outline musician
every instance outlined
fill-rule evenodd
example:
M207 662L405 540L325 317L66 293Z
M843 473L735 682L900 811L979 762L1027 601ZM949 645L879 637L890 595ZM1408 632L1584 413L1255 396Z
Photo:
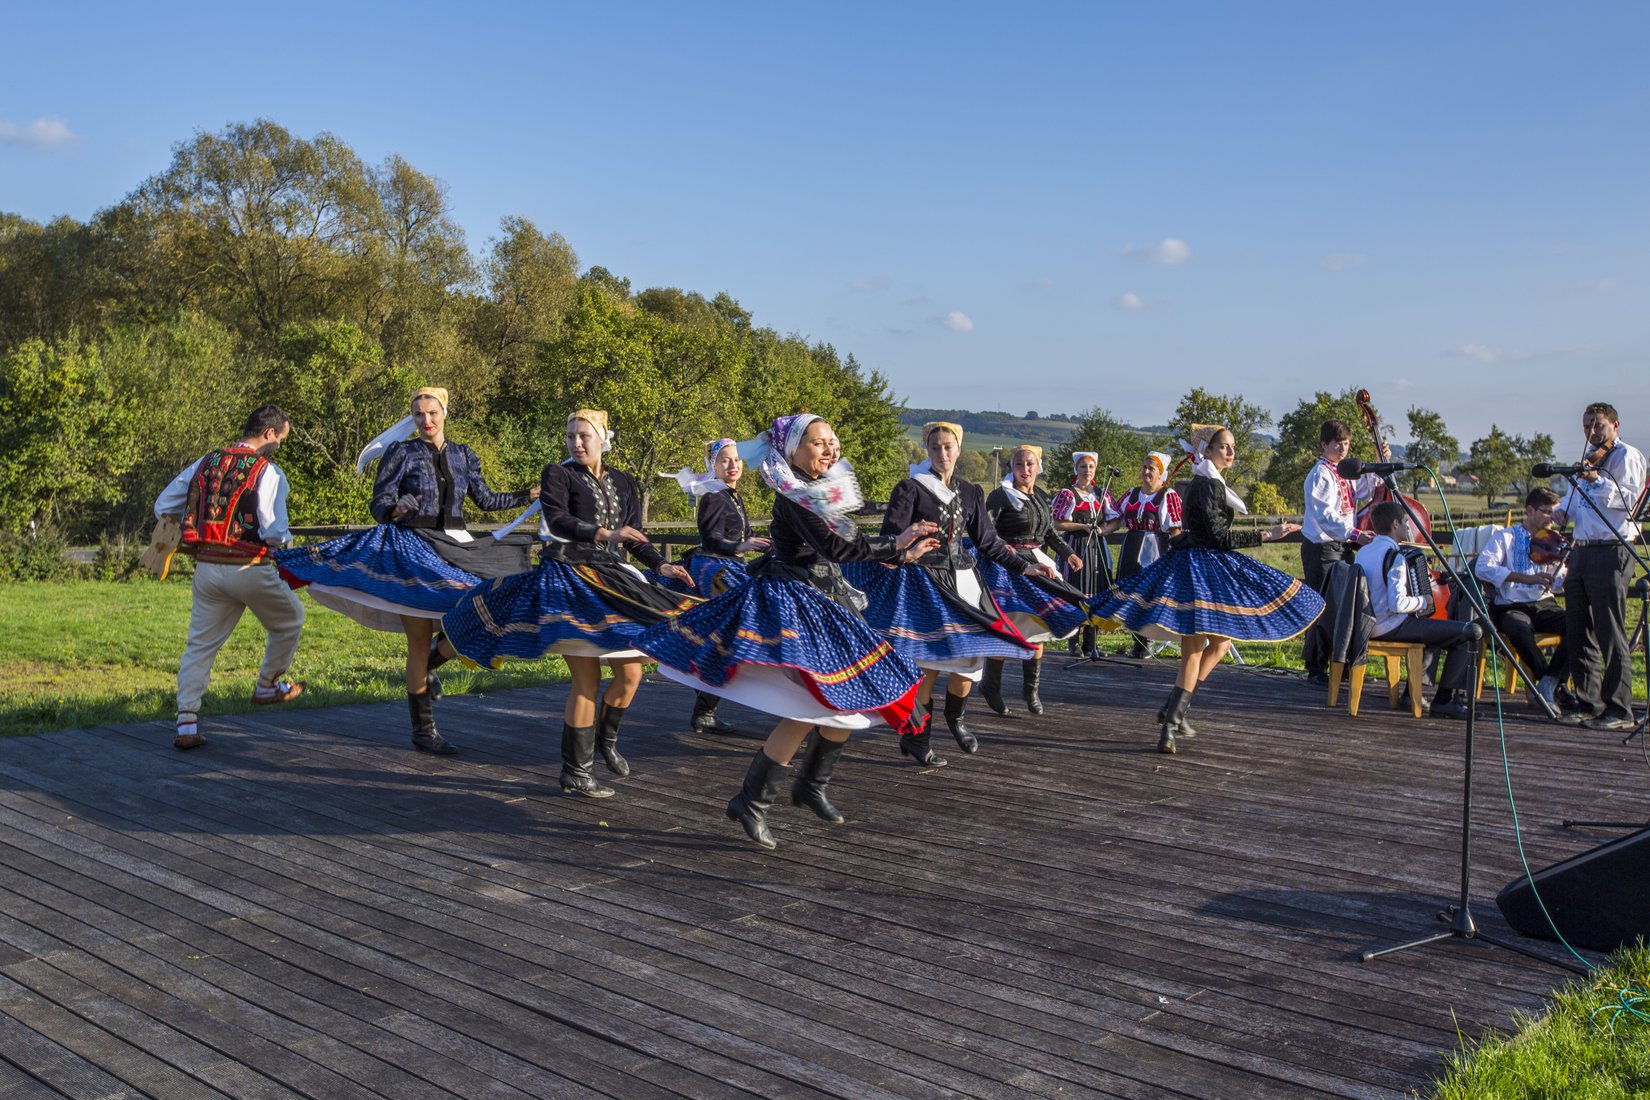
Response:
M1321 592L1328 566L1337 561L1351 561L1358 547L1372 540L1374 533L1357 529L1356 500L1371 498L1380 482L1376 474L1366 474L1354 481L1341 477L1336 467L1350 452L1351 436L1346 423L1332 418L1320 426L1321 459L1312 466L1305 478L1301 554L1304 582ZM1303 637L1303 660L1310 684L1327 686L1329 654L1324 633L1328 626L1321 621Z
M1538 485L1527 494L1523 524L1496 530L1485 543L1474 564L1474 574L1491 588L1490 612L1495 628L1502 634L1537 681L1535 692L1556 708L1556 690L1565 681L1568 663L1567 646L1560 643L1549 662L1535 643L1536 634L1565 634L1566 614L1553 595L1564 586L1566 565L1543 554L1537 536L1552 530L1552 517L1561 497L1549 488Z
M1588 470L1580 474L1553 517L1556 523L1573 522L1574 544L1566 587L1566 636L1571 645L1570 661L1578 707L1561 714L1561 721L1603 731L1625 731L1634 727L1631 699L1631 656L1625 631L1626 595L1635 560L1624 542L1639 538L1639 527L1631 518L1646 485L1646 460L1644 454L1619 438L1619 417L1613 405L1597 401L1585 408L1581 423L1589 445Z
M1127 533L1119 550L1116 568L1116 579L1123 580L1154 562L1168 550L1170 538L1181 531L1183 504L1177 491L1167 484L1170 460L1166 453L1151 451L1143 459L1140 485L1128 491L1117 503L1102 531L1105 535L1124 528ZM1143 658L1149 654L1147 640L1136 633L1130 657L1137 659Z
M1402 503L1386 500L1371 508L1371 522L1376 536L1356 553L1356 563L1366 574L1375 624L1370 637L1445 648L1444 666L1431 707L1433 717L1461 719L1468 715L1467 687L1470 675L1468 641L1472 623L1431 619L1432 598L1412 580L1409 566L1399 544L1413 541L1415 536Z

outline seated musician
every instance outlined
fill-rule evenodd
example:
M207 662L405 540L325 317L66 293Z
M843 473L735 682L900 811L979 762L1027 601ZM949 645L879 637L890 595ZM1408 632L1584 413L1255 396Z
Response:
M1550 704L1557 705L1555 696L1567 673L1567 646L1560 644L1549 661L1535 644L1536 634L1564 634L1566 613L1554 597L1554 592L1563 588L1566 569L1557 560L1534 560L1543 557L1540 539L1532 556L1532 539L1549 530L1560 496L1545 486L1536 486L1527 494L1523 524L1494 531L1479 553L1473 569L1477 577L1493 588L1489 608L1495 626L1538 682L1535 691Z
M1444 648L1445 658L1431 710L1433 717L1465 718L1470 704L1467 690L1470 676L1469 623L1427 618L1432 609L1432 596L1412 582L1408 561L1398 544L1414 540L1411 524L1401 502L1387 501L1375 505L1370 512L1375 538L1357 551L1356 564L1366 575L1375 623L1371 637L1378 640L1419 643Z

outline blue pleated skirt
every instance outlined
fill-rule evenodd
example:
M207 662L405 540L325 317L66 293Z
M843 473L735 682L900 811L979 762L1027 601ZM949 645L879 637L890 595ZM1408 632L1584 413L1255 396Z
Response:
M867 594L866 622L891 643L895 651L917 666L948 671L978 671L986 658L1027 659L1033 653L981 583L978 596L944 584L933 575L944 571L946 582L957 577L948 570L913 564L889 568L879 563L844 563L843 576ZM979 584L978 572L968 570L975 584ZM961 579L968 587L969 576Z
M573 656L610 657L642 656L633 643L645 628L700 602L694 597L677 593L647 580L643 574L627 566L608 564L571 564L556 558L546 558L529 571L487 581L467 591L442 618L442 629L459 654L481 666L497 668L508 658L534 660L552 652Z
M998 606L1029 642L1043 642L1070 637L1090 618L1082 594L1063 580L1048 581L1014 574L987 558L980 562L979 569L987 589Z
M1283 641L1301 634L1320 616L1325 606L1320 595L1302 582L1240 552L1195 548L1175 549L1142 570L1112 586L1090 606L1096 618L1158 640L1201 634L1240 641Z
M665 582L670 588L683 590L707 599L744 584L750 579L744 561L722 556L697 552L689 555L683 563L693 578L695 587L690 590L675 580Z
M397 633L402 631L401 616L437 619L454 607L482 578L446 562L422 536L392 524L379 525L313 545L276 550L274 557L282 574L293 587L311 586L311 596L319 603L340 612L370 628Z

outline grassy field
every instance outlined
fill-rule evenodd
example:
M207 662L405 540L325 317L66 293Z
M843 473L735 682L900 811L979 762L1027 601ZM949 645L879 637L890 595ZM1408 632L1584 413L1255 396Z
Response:
M0 587L0 736L174 717L177 667L187 633L191 588L186 577L167 581L26 583ZM317 707L404 697L404 637L366 630L343 616L319 607L305 596L306 626L291 676L307 682L307 692L292 706ZM265 635L248 614L220 653L201 713L208 715L248 712ZM446 692L456 694L478 689L530 685L566 679L565 664L553 657L537 662L514 662L501 672L483 672L449 664L441 673Z

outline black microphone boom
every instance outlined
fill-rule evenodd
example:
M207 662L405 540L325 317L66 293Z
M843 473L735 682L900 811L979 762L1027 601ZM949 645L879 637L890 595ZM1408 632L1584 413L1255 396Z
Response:
M1532 467L1530 473L1533 478L1547 478L1576 475L1587 471L1590 467L1584 464L1560 465L1548 463L1538 463Z
M1336 471L1343 478L1354 479L1366 474L1384 475L1423 468L1418 464L1398 462L1366 462L1356 457L1350 456L1337 463Z

